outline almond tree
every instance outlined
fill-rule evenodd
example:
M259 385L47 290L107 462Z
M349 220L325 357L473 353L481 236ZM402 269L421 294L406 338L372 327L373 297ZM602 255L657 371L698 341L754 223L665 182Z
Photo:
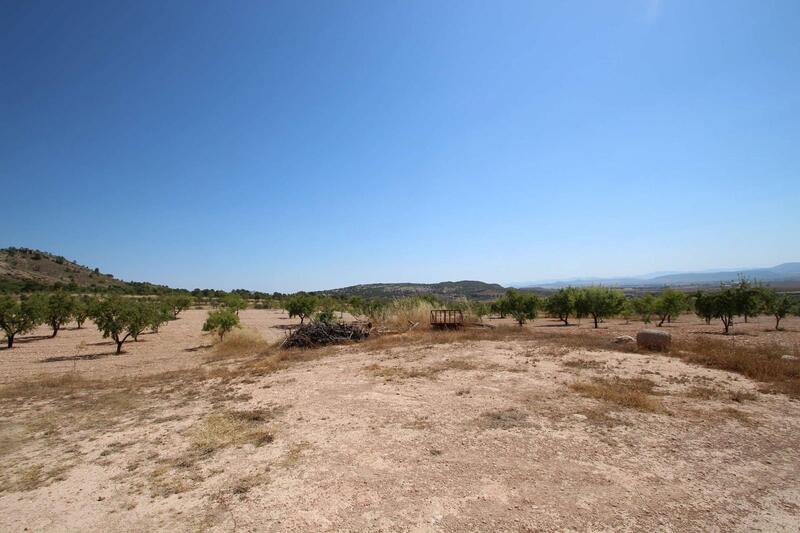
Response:
M240 327L240 321L239 317L232 309L225 308L208 312L207 319L202 328L203 331L210 332L214 332L218 335L221 342L225 334L229 332L235 327Z
M763 293L764 304L767 311L776 318L775 330L779 330L780 321L795 308L795 303L788 295L784 294L779 295L774 290L770 290Z
M582 295L588 314L592 316L595 328L599 327L599 322L604 318L619 314L624 306L625 300L624 294L620 291L611 289L604 287L589 287L581 290Z
M120 355L123 343L137 330L137 324L135 314L132 310L131 302L115 295L98 302L97 304L93 306L91 316L104 338L111 338L116 344L116 354Z
M36 308L29 302L20 302L12 297L4 295L0 297L0 328L5 332L7 340L7 347L12 349L15 336L19 334L24 334L33 330L40 322L40 315Z
M297 293L286 301L284 306L289 315L290 318L297 317L301 318L301 326L304 322L305 318L311 316L319 306L319 299L313 295L302 293Z
M668 288L663 291L655 300L654 309L655 314L659 317L660 321L657 325L661 327L665 321L670 322L687 308L687 299L684 293L674 289Z
M166 301L169 302L170 306L172 310L173 318L177 319L179 313L186 309L190 306L192 302L192 298L190 296L183 294L179 294L168 297Z
M55 337L63 325L67 323L72 319L75 302L74 298L62 291L58 291L48 295L44 310L44 317L45 321L53 330L51 337Z
M565 326L569 326L569 315L575 312L575 290L570 287L558 289L555 293L548 297L545 303L545 309L549 315L556 317L563 322Z
M540 299L537 295L525 293L511 289L509 289L503 298L498 301L498 305L508 314L512 316L518 323L521 327L527 320L532 320L536 318L541 303Z

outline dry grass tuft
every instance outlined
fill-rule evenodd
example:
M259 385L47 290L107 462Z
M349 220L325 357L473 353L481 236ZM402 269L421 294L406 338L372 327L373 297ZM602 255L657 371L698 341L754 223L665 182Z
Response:
M527 425L528 414L516 408L510 407L511 408L489 410L482 413L476 421L478 426L482 429L510 429L516 427L522 427Z
M609 380L599 379L589 383L581 382L571 384L570 388L584 396L625 407L647 412L660 413L665 413L666 410L661 403L649 396L652 391L654 385L652 381L639 378L626 380L620 379Z
M741 424L745 426L753 427L758 425L751 417L748 413L731 407L727 407L720 410L719 413L727 417L735 420Z
M42 487L50 485L53 481L60 481L65 479L64 475L73 465L68 463L63 463L47 469L40 464L19 468L9 476L3 475L0 479L0 494L7 492L21 492L33 490Z
M203 453L207 454L228 446L241 446L245 444L251 444L259 446L272 442L274 437L263 425L263 412L249 411L232 411L224 413L209 415L196 427L192 431L191 435L192 445Z
M301 442L293 444L288 448L287 454L281 464L284 466L288 467L296 465L302 457L303 453L307 450L311 448L311 444L302 440Z
M58 375L52 375L46 374L4 385L0 389L0 399L29 398L42 398L61 397L94 389L105 382L97 380L89 380L76 373L71 372Z
M563 362L562 365L569 368L586 369L598 369L605 368L606 363L601 361L581 359L576 359Z
M692 339L679 341L670 355L679 357L688 362L712 368L739 373L747 377L770 385L767 390L771 392L781 392L796 398L800 398L800 360L781 359L781 355L786 353L786 348L778 344L751 346L734 345L735 339L729 340L711 339L705 336L699 336Z
M434 426L427 416L416 416L413 421L404 422L401 426L404 429L425 430L430 429Z
M687 391L686 396L692 398L704 400L730 400L739 403L746 401L752 401L758 399L755 393L742 389L732 391L713 387L701 386L693 386Z
M406 379L421 378L435 379L438 374L450 370L456 370L469 371L481 369L481 367L474 362L466 359L449 359L440 363L424 367L414 367L410 368L382 366L376 363L364 367L364 370L371 373L377 377L381 377L389 381Z
M214 344L212 353L205 359L208 361L216 361L259 354L269 351L271 346L261 335L258 331L249 328L247 329L235 330L227 334L222 341L219 341Z

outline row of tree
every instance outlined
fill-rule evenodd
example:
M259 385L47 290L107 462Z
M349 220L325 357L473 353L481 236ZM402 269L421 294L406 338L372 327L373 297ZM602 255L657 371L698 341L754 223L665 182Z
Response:
M603 319L614 316L621 316L628 320L632 317L637 317L647 324L651 323L655 315L658 326L671 322L682 313L692 310L709 324L712 319L721 319L726 335L734 321L734 317L742 317L746 323L750 317L766 314L775 317L775 330L779 329L781 320L791 313L800 314L800 303L789 296L744 280L733 286L722 287L714 291L700 291L690 294L669 288L656 295L648 294L635 298L626 298L623 292L605 287L561 288L545 299L535 294L509 290L504 297L491 304L490 310L502 316L511 315L520 325L535 318L540 310L544 310L549 316L560 319L568 326L570 317L581 318L592 317L596 329Z
M82 328L87 319L91 319L105 338L112 338L116 344L116 353L120 353L123 343L129 338L137 340L140 334L148 329L156 333L163 324L177 318L178 314L191 304L191 299L186 295L174 295L159 299L145 298L127 298L116 295L99 298L87 296L76 297L62 291L49 293L37 293L21 300L6 295L0 296L0 328L5 332L8 348L12 348L16 336L28 333L41 324L47 324L52 330L51 337L55 337L64 326L74 320L78 328Z

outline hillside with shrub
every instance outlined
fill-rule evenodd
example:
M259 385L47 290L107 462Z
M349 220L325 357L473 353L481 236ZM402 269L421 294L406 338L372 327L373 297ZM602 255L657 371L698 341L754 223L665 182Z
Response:
M438 299L447 301L462 298L466 298L474 300L489 301L501 297L505 292L505 288L498 284L492 284L479 281L465 281L443 282L430 284L416 283L389 283L365 284L352 286L320 292L320 294L332 296L359 296L363 298L398 298L418 296L432 296Z
M129 282L118 279L110 274L102 273L99 269L85 266L61 256L34 249L9 247L0 249L0 292L29 292L43 290L64 289L70 291L80 291L97 293L110 292L118 292L126 294L156 294L172 291L169 287L143 282Z

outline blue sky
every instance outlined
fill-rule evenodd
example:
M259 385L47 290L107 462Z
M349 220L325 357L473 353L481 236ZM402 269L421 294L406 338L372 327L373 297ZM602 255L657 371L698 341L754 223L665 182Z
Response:
M345 2L50 2L4 1L0 7L0 186L3 229L0 244L45 249L122 277L185 287L309 290L372 282L477 279L501 283L535 279L638 274L652 271L769 265L800 259L800 1L621 0L546 2L385 1Z

